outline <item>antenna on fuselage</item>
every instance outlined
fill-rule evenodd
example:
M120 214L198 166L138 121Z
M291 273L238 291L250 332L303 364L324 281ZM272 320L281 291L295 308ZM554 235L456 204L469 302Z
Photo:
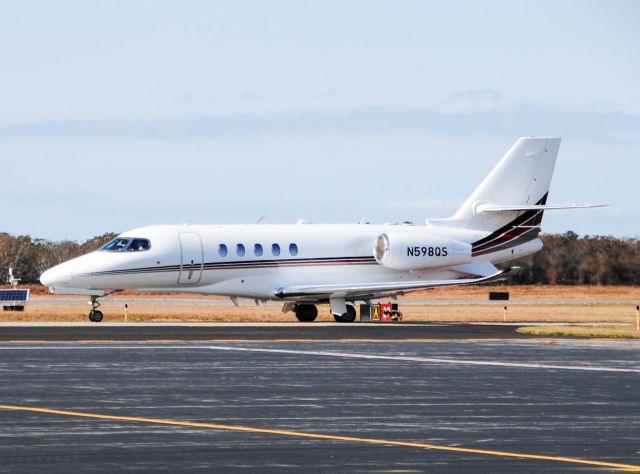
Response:
M262 223L261 222L266 216L265 217L264 215L260 217L256 222L256 224Z

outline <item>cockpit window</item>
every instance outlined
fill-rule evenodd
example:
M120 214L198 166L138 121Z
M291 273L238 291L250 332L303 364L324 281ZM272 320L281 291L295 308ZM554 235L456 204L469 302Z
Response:
M125 251L128 246L130 239L122 238L116 238L102 247L102 250L109 251Z
M151 246L149 239L135 238L117 238L103 246L101 250L117 252L128 251L132 252L137 251L142 251L149 250Z
M150 241L146 239L135 238L137 239L133 239L131 243L129 244L128 251L144 251L149 249L150 247Z

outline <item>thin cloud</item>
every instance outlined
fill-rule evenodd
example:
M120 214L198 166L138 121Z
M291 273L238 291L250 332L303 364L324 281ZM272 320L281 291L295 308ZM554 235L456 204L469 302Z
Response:
M458 92L447 97L439 101L435 104L435 109L444 113L458 113L471 112L481 110L502 110L512 108L514 104L509 101L500 93L494 90L488 89L471 89Z
M640 114L629 114L611 111L582 111L566 109L560 110L529 106L523 106L512 109L502 110L477 110L470 112L445 112L434 109L393 107L372 107L341 111L321 110L274 114L245 114L197 117L181 119L133 120L89 120L55 121L9 125L0 129L0 138L37 138L44 137L107 138L154 140L241 138L263 135L283 134L336 133L350 134L400 132L422 132L441 136L498 135L516 136L527 135L549 135L604 142L637 142L640 125Z

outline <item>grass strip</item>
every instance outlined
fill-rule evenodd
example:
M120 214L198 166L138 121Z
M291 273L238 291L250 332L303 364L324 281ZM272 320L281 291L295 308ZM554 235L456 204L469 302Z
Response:
M518 328L517 332L528 334L545 336L572 337L602 338L625 339L640 339L640 332L634 326L618 324L620 325L556 325L534 326L527 326Z

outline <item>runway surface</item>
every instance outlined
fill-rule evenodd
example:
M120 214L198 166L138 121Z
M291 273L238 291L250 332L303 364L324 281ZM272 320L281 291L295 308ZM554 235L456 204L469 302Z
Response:
M287 340L294 339L317 340L360 339L389 340L412 339L523 338L534 337L515 332L520 325L508 324L478 324L440 323L404 324L358 323L354 324L334 323L320 323L302 324L298 322L292 323L144 323L90 323L44 323L0 324L0 341L132 341L173 340L198 341L221 340Z
M611 472L618 466L640 466L640 341L596 341L525 338L493 339L450 337L409 340L381 338L329 340L287 340L279 333L261 332L259 327L238 326L234 330L256 335L253 341L231 342L233 331L217 339L209 334L220 327L201 328L212 342L185 340L174 342L0 342L0 472L56 472L133 470L303 472ZM327 325L325 337L347 329ZM54 336L63 336L79 328L68 327ZM43 333L53 328L37 327Z

